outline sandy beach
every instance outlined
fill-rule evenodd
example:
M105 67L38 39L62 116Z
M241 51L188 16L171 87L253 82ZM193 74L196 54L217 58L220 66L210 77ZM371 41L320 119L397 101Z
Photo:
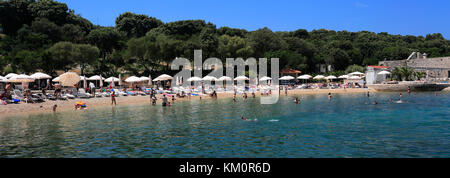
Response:
M22 115L26 115L43 113L49 113L53 112L52 108L55 104L58 105L56 112L68 111L69 110L74 110L75 102L79 101L86 102L88 109L104 107L111 107L111 101L110 97L104 97L100 98L80 99L65 100L67 101L62 100L54 101L48 100L42 103L25 103L4 105L0 105L0 118ZM303 90L289 90L287 95L314 94L326 94L331 93L335 94L356 93L363 93L368 91L368 89L305 89ZM149 96L121 96L116 98L117 104L118 106L129 105L137 105L150 104L150 100ZM176 102L182 101L193 100L198 100L201 98L198 96L189 98L176 98ZM218 98L226 98L233 97L233 93L218 93ZM211 99L211 97L204 95L201 99ZM159 94L157 104L160 105L161 103L160 95ZM281 91L281 96L284 96L284 91ZM256 96L260 96L259 91Z

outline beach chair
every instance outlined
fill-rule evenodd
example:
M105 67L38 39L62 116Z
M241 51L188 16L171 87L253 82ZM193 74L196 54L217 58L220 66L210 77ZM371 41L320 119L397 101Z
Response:
M31 97L32 96L25 97L20 91L16 89L16 90L13 91L14 97L14 98L19 99L19 100L27 103L32 102L32 103L39 102L39 100Z
M93 96L90 94L85 92L85 90L80 88L79 91L76 96L79 98L90 98Z

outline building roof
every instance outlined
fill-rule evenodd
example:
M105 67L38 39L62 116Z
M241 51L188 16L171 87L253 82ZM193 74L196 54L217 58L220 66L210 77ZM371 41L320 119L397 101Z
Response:
M282 69L280 73L285 74L300 74L301 72L302 71L291 69Z
M389 67L385 66L367 66L369 67L381 69L386 69Z

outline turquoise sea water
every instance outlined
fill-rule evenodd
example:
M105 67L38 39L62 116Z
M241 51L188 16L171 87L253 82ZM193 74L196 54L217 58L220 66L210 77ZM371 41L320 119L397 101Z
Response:
M403 104L389 103L389 98L398 99L398 93L373 93L369 99L362 94L335 95L330 102L326 95L301 95L302 103L298 105L292 103L293 97L281 97L278 105L260 105L258 98L245 101L239 98L236 104L229 99L178 102L171 108L149 105L108 107L101 109L91 109L83 111L75 111L0 119L0 157L177 157L210 157L214 158L229 157L261 158L334 157L450 157L450 93L440 93L437 97L432 93L421 93L403 94ZM252 119L257 118L257 121L242 121L242 116ZM379 101L378 105L370 104L375 100Z

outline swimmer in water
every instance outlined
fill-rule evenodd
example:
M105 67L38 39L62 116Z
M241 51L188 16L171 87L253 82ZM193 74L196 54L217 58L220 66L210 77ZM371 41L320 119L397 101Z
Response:
M243 120L247 120L244 116L240 118Z
M393 103L393 99L391 97L389 101L391 103Z
M438 92L433 93L435 94L435 96L439 95L436 93Z
M379 103L376 101L374 101L373 104L376 105Z
M400 96L400 97L401 99L403 95L402 94L401 92L399 96Z
M399 100L395 103L403 103L403 102L400 97Z
M330 92L328 95L328 99L331 100L332 98L332 96Z
M300 104L300 100L297 96L294 101L294 103L299 104Z
M407 89L408 94L410 94L411 90L409 85L408 87L408 91Z
M370 97L370 92L367 92L366 96L369 97Z

